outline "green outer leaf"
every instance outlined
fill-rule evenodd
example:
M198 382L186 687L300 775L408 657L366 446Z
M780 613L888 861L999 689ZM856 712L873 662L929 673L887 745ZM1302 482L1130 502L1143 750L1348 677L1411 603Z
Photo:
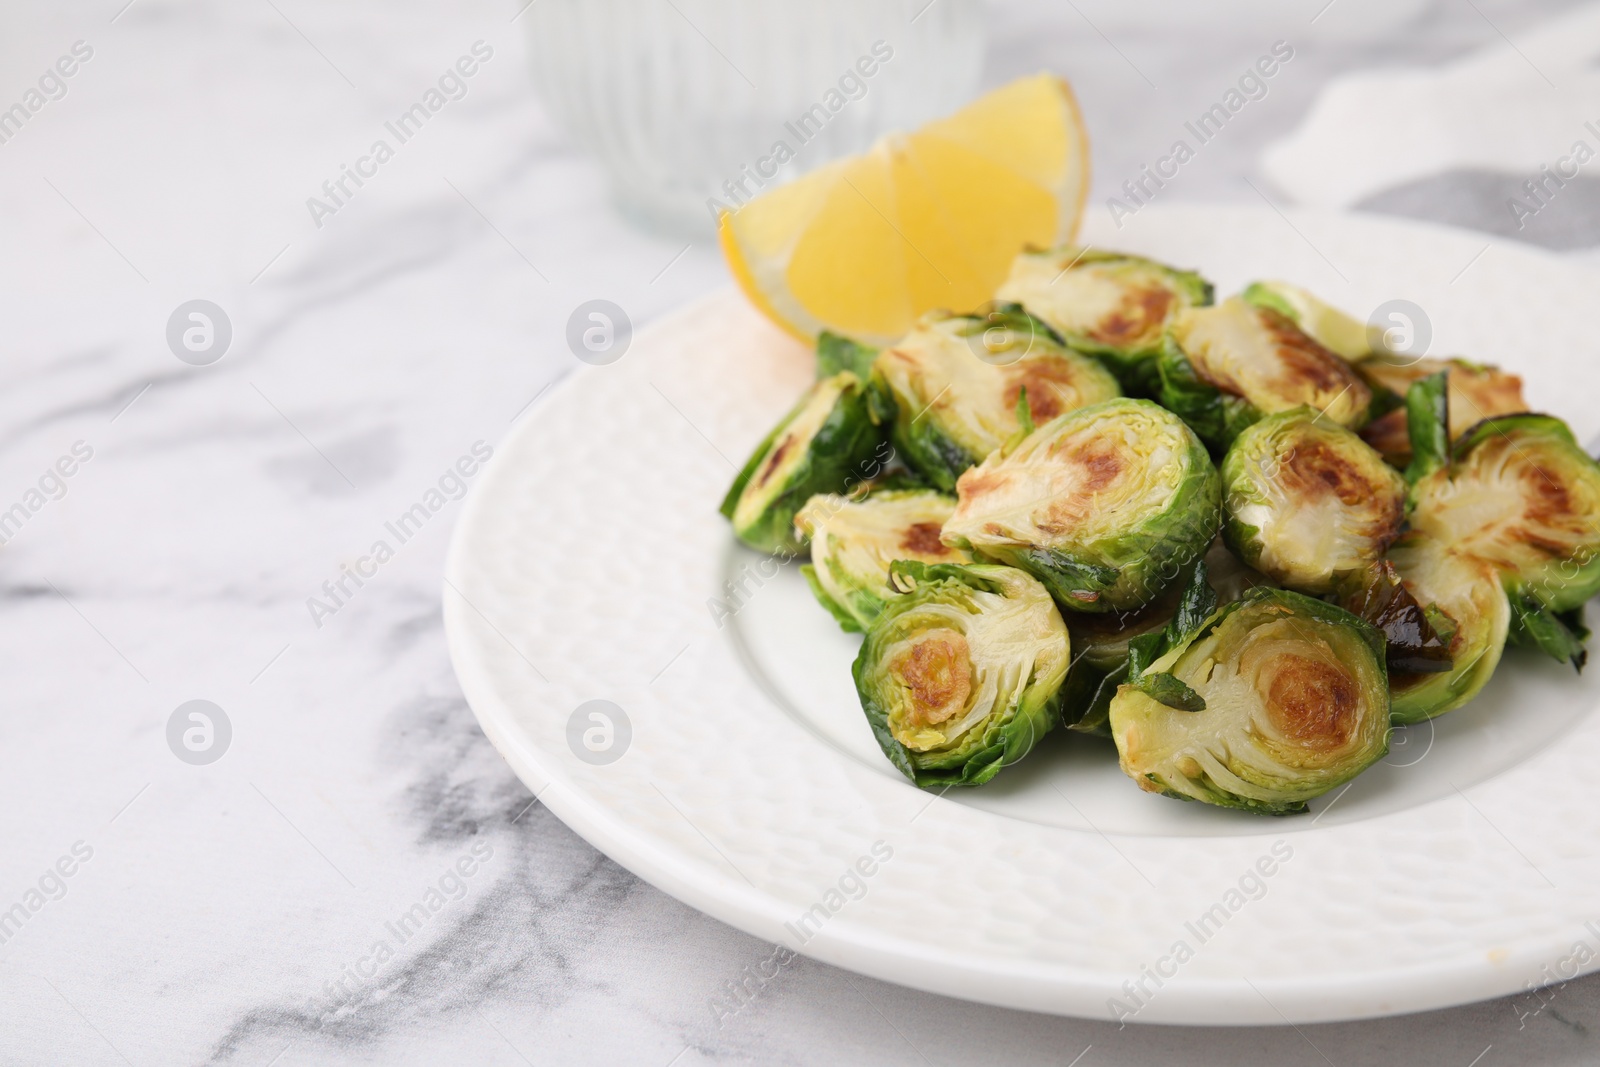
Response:
M816 352L818 379L828 378L842 371L852 372L864 381L868 379L879 350L825 330L818 335Z
M895 739L888 723L889 709L879 701L870 676L876 664L877 643L894 618L921 605L925 588L951 582L984 592L999 593L1004 588L984 574L1002 569L991 565L925 564L918 561L897 561L892 568L892 576L913 580L916 586L908 595L893 598L868 633L852 666L852 675L865 715L878 743L892 764L917 786L926 789L981 785L991 780L1002 768L1022 759L1059 720L1062 682L1048 687L1030 676L1011 715L984 724L975 748L964 743L950 752L921 754L910 751Z
M1412 451L1412 459L1404 475L1411 486L1449 462L1450 446L1448 427L1448 372L1440 372L1427 378L1414 382L1408 389L1405 400L1408 434Z
M1393 411L1405 407L1405 397L1379 382L1374 375L1361 373L1362 363L1355 366L1373 395L1368 411L1367 422L1372 423Z
M899 399L885 385L880 388L892 397L897 409L891 425L891 440L897 452L905 462L935 487L954 494L958 477L981 460L944 433L933 420L923 417L924 413L909 411L899 405Z
M1299 312L1278 293L1266 284L1259 282L1253 282L1242 291L1241 297L1244 301L1254 306L1268 308L1275 311L1299 325Z
M1072 557L1060 551L1029 547L1006 551L1003 562L1020 567L1036 577L1060 600L1064 598L1078 601L1077 593L1093 593L1097 598L1114 588L1122 574L1120 569Z
M750 548L776 554L796 554L805 546L794 530L794 516L814 494L846 492L853 484L875 477L887 457L873 459L883 442L882 430L871 418L866 389L854 375L840 373L850 379L821 427L806 446L805 456L757 519L743 529L735 528L735 535ZM719 510L731 520L753 475L777 439L806 403L804 397L757 448L736 478Z
M1205 710L1206 703L1203 697L1181 680L1171 674L1163 672L1152 672L1144 674L1128 683L1159 703L1176 710L1193 713Z
M1203 629L1216 613L1218 597L1209 580L1204 557L1195 561L1187 580L1175 614L1163 630L1133 639L1129 644L1129 677L1136 682L1154 661L1171 649L1186 643Z
M830 596L817 579L815 568L813 564L805 564L800 569L814 597L835 619L845 632L856 633L862 632L862 628L853 615Z
M1127 661L1107 672L1090 664L1085 660L1080 660L1069 673L1067 684L1063 689L1062 707L1064 721L1071 720L1066 727L1072 731L1110 738L1109 713L1110 703L1120 685L1126 682L1130 668Z
M931 564L916 560L895 560L890 567L890 587L910 591L921 584L945 581L953 581L978 591L999 595L1003 593L1003 586L985 577L982 571L974 569L973 565L944 563Z
M960 331L963 336L979 335L997 326L1006 327L1016 335L1028 337L1024 347L1031 347L1033 341L1041 338L1058 347L1064 347L1065 343L1060 333L1041 319L1030 313L1022 304L1015 302L996 301L985 305L967 317L972 320L972 325Z
M1535 432L1553 436L1570 446L1594 463L1594 459L1583 452L1569 426L1562 420L1554 416L1535 413L1516 413L1481 420L1466 431L1455 443L1450 454L1452 460L1458 461L1484 440L1494 436L1509 435L1514 432Z
M1160 379L1160 403L1183 419L1217 456L1223 454L1237 435L1262 417L1262 413L1245 398L1225 394L1201 378L1170 332L1165 337L1161 353L1156 363Z
M1582 607L1569 612L1555 612L1541 603L1535 596L1525 593L1509 593L1512 610L1512 620L1508 640L1514 645L1536 648L1559 662L1570 662L1579 673L1586 664L1587 652L1584 642L1590 633L1582 621Z
M1016 406L1016 415L1019 425L1019 437L1024 437L1033 432L1036 427L1033 420L1030 406L1028 401L1026 386L1019 386L1018 400Z

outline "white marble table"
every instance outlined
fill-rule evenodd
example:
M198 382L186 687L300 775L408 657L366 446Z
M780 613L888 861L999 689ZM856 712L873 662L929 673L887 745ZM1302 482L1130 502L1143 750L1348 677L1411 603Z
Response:
M26 5L0 5L0 108L84 42L65 87L0 146L0 523L4 699L0 743L0 1063L481 1064L907 1063L1132 1064L1580 1064L1600 1058L1589 1029L1600 1016L1600 981L1573 982L1536 1016L1508 1001L1379 1022L1258 1030L1143 1028L1005 1012L889 986L802 959L786 964L746 1009L719 1022L707 1005L773 949L683 906L617 867L537 806L480 734L452 678L440 626L440 576L460 458L500 440L540 390L573 365L562 330L577 303L605 296L643 325L726 279L714 247L634 232L608 209L600 173L547 118L531 91L510 3L103 0ZM1102 196L1136 168L1190 104L1215 93L1277 33L1258 25L1095 31L1070 8L1041 3L997 5L986 82L1049 66L1074 77L1096 138ZM1343 68L1445 59L1565 8L1561 2L1439 0L1401 34L1323 36L1295 11L1297 60L1250 119L1186 171L1174 199L1246 199L1260 147L1295 124L1320 84ZM467 89L317 226L305 202L362 155L390 120L480 40L488 51ZM165 337L173 309L195 298L219 304L233 326L226 357L201 367L175 359ZM166 724L181 703L211 700L232 725L225 757L202 767L174 758ZM441 506L380 565L360 562L390 523L442 484ZM306 602L359 563L371 575L313 614Z

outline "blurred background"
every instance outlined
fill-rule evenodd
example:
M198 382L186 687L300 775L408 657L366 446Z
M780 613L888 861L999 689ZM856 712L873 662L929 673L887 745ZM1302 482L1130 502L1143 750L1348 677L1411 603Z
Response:
M1166 200L1351 207L1449 222L1589 260L1600 236L1595 179L1580 173L1549 200L1528 201L1522 185L1582 139L1600 146L1597 8L1568 0L1243 0L1215 3L1007 0L492 0L308 3L303 0L0 0L0 509L24 508L1 532L0 911L22 902L28 918L0 934L0 1063L107 1063L792 1063L1579 1064L1599 1061L1600 982L1572 982L1539 1011L1509 1000L1411 1018L1280 1030L1116 1029L945 1000L797 959L739 1017L719 1022L707 1004L772 950L679 904L602 857L536 804L482 737L456 686L442 640L439 585L455 499L328 615L307 606L474 446L493 447L577 361L566 340L567 319L585 301L611 300L637 329L727 282L706 202L771 185L1039 69L1071 79L1093 141L1095 213L1279 40L1294 58L1161 194ZM448 906L389 957L374 959L387 922L448 875ZM789 159L772 160L772 143L834 88L845 102ZM204 760L170 725L196 699L212 725ZM65 455L77 457L72 476L40 483ZM870 54L876 72L840 81Z

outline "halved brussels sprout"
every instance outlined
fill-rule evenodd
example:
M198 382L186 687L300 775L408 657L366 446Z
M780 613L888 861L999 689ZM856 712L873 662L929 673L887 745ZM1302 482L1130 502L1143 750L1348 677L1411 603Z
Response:
M1447 459L1427 454L1429 435L1418 423L1429 416L1425 405L1409 404L1416 481L1412 489L1412 525L1458 552L1487 562L1498 570L1512 605L1512 641L1532 645L1581 667L1584 658L1581 607L1600 591L1600 465L1577 444L1569 428L1558 418L1533 414L1506 415L1481 422L1454 444ZM1412 399L1425 391L1436 378L1412 386Z
M1406 410L1398 398L1403 398L1412 384L1442 371L1448 373L1449 433L1454 441L1482 419L1528 411L1522 392L1522 379L1491 365L1471 363L1463 359L1421 359L1413 361L1381 354L1361 364L1358 370L1389 408L1361 429L1361 437L1382 454L1388 462L1403 468L1411 458Z
M1179 313L1170 325L1159 362L1162 404L1180 415L1211 448L1222 451L1243 428L1263 416L1306 406L1337 425L1356 428L1365 420L1372 398L1371 390L1347 362L1311 338L1284 315L1270 308L1256 307L1235 296L1214 307L1190 309Z
M1241 295L1245 301L1258 307L1271 308L1293 321L1304 332L1326 348L1352 363L1364 360L1373 354L1366 324L1321 300L1303 288L1280 281L1264 281L1250 284Z
M1219 477L1203 445L1179 418L1150 401L1120 398L1064 414L992 456L960 478L957 508L943 528L945 541L977 555L1020 567L1042 580L1065 610L1096 613L1134 610L1150 602L1183 574L1211 543L1220 521Z
M737 538L759 551L797 553L803 546L794 529L795 514L815 494L842 491L877 474L881 465L872 458L883 441L883 432L870 409L866 386L856 374L844 371L815 382L801 400L755 450L727 493L720 510L731 521Z
M874 491L861 500L829 493L815 496L800 510L795 521L800 532L810 538L812 562L801 569L818 601L831 612L847 632L865 631L881 612L886 598L891 595L888 583L891 564L898 559L934 563L970 563L966 552L944 545L940 539L942 525L954 509L955 499L931 489L887 489Z
M1311 594L1329 593L1347 575L1363 572L1377 561L1400 531L1405 515L1405 479L1354 433L1303 408L1264 417L1238 434L1221 465L1226 541L1243 562L1288 587Z
M1160 383L1153 363L1159 354L1166 325L1179 309L1212 304L1214 288L1197 273L1178 270L1139 256L1067 246L1047 251L1023 252L1013 262L1009 276L997 292L997 300L1018 302L1050 326L1074 349L1103 357L1128 391L1152 397Z
M1495 671L1507 638L1512 610L1494 569L1488 564L1455 551L1420 531L1409 531L1390 548L1389 557L1412 596L1429 611L1442 613L1445 619L1433 621L1434 629L1446 635L1451 664L1450 671L1437 673L1390 673L1392 720L1398 724L1418 722L1461 707L1480 692Z
M882 352L875 363L874 376L894 402L893 441L904 460L941 490L952 491L960 474L989 455L1019 429L1018 400L1024 391L1034 423L1121 394L1115 378L1098 361L1063 348L1047 327L1011 304L973 315L928 314L904 340Z
M867 634L852 671L865 715L886 757L920 788L984 784L1006 766L1021 760L1057 721L1059 694L1070 660L1070 638L1055 606L1043 585L1017 569L994 565L931 565L903 560L894 564L891 581L905 593L890 598Z
M1583 451L1564 422L1548 415L1520 414L1483 421L1454 445L1448 465L1425 476L1414 487L1413 526L1442 539L1453 548L1488 561L1541 604L1557 612L1577 607L1600 592L1600 464Z
M1123 770L1145 791L1275 815L1305 811L1306 802L1350 780L1386 754L1391 726L1382 634L1343 609L1290 591L1258 588L1216 612L1204 625L1152 663L1135 682L1122 686L1111 703L1110 722Z

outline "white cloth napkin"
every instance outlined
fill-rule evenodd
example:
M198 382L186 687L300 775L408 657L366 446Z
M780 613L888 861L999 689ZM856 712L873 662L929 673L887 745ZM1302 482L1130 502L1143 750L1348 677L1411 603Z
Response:
M1600 3L1595 3L1440 67L1359 72L1334 79L1324 88L1298 131L1267 148L1261 162L1267 178L1292 199L1308 206L1358 208L1440 221L1566 251L1585 251L1584 258L1600 262Z

